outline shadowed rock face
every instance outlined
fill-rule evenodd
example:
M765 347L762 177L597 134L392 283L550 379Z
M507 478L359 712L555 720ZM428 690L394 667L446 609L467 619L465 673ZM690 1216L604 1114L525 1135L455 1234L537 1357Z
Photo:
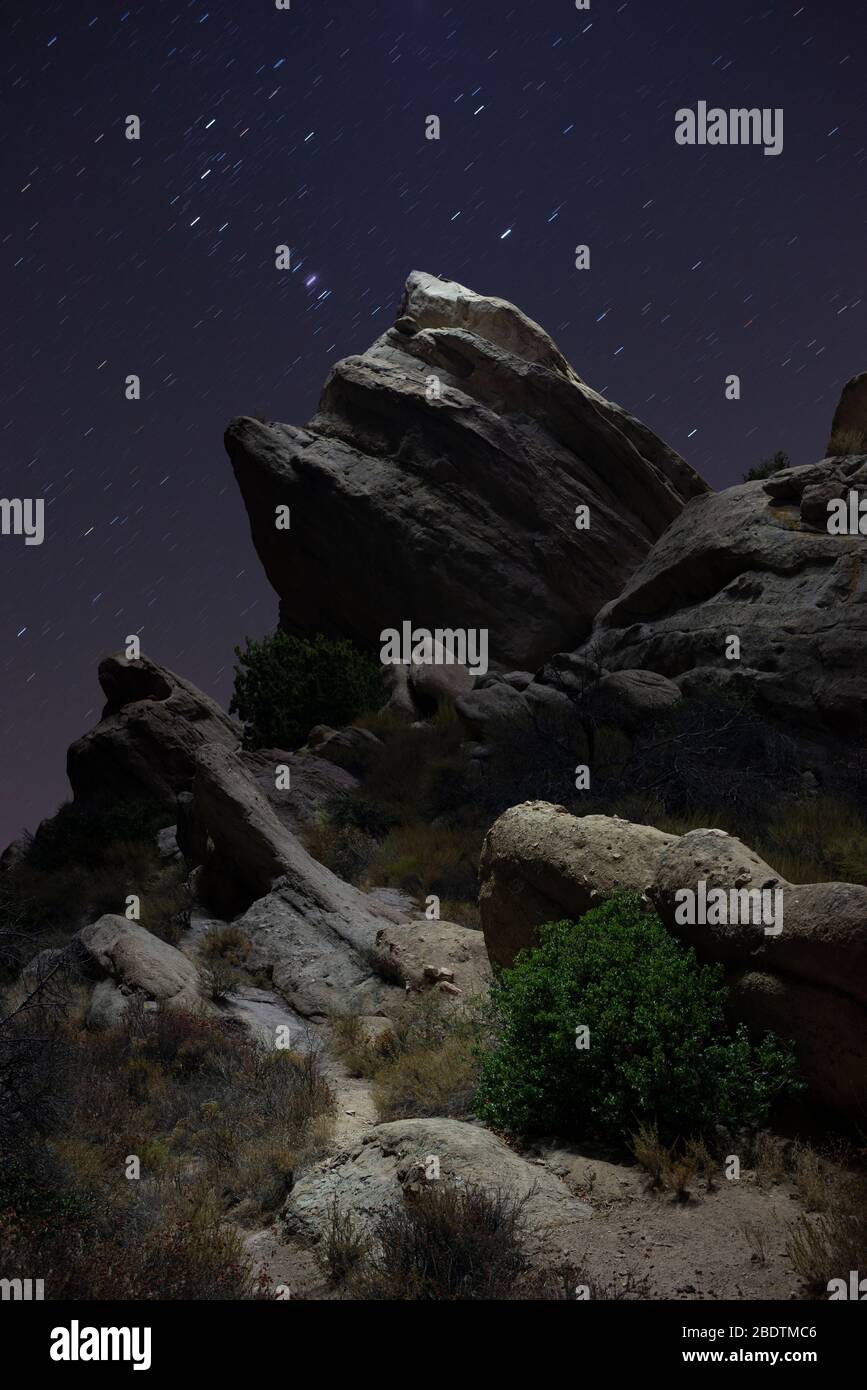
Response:
M689 498L705 492L703 480L645 426L581 382L544 331L511 304L416 271L409 278L397 322L363 354L337 363L326 382L318 413L306 428L239 418L230 424L225 441L248 512L254 543L281 602L281 625L289 631L348 636L367 649L378 647L380 631L408 619L425 628L488 628L492 661L529 668L582 639L599 607L615 594ZM291 532L275 528L275 507L291 508ZM590 507L590 530L575 529L576 506Z
M662 537L618 596L599 613L590 641L578 655L591 655L606 670L651 670L673 680L686 695L724 688L755 698L769 712L795 724L840 733L843 719L852 737L862 737L867 708L867 536L828 534L827 501L849 493L867 494L867 457L832 459L695 499ZM726 638L731 634L740 638L740 661L726 658Z
M831 455L835 442L846 436L867 438L867 373L860 373L849 380L844 387L832 422L831 435L826 451Z
M98 676L107 700L100 723L70 746L67 757L67 772L76 802L111 794L123 797L143 797L174 806L176 796L192 787L195 754L209 742L236 749L240 742L240 729L212 699L185 680L143 656L136 662L118 653L100 662Z

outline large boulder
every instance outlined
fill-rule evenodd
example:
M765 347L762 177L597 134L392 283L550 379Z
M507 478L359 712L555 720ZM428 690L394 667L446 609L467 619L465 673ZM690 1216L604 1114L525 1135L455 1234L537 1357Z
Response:
M374 1127L353 1148L342 1151L303 1175L292 1189L283 1214L288 1235L318 1245L326 1237L335 1201L340 1208L351 1213L358 1230L370 1232L379 1213L404 1201L408 1190L425 1180L423 1175L431 1156L440 1159L440 1181L462 1186L472 1186L526 1201L523 1223L528 1254L550 1268L559 1258L582 1255L591 1209L574 1196L562 1181L542 1165L529 1162L496 1135L474 1124L446 1118L397 1120Z
M73 940L73 949L82 961L86 973L113 982L121 993L137 992L164 1006L200 1010L202 1004L196 967L182 952L150 932L139 923L115 914L106 914L77 933ZM120 1004L114 991L102 990L94 1005L104 1024L106 1009L111 1016L118 1011Z
M607 816L572 817L560 807L527 802L504 813L488 832L481 860L480 911L489 958L495 966L509 966L520 948L534 945L540 924L566 917L576 919L614 890L639 891L673 934L695 951L699 961L721 963L730 986L729 1009L733 1021L744 1021L756 1034L770 1029L793 1040L811 1099L857 1121L862 1117L867 1099L867 886L840 883L792 885L739 840L718 829L698 829L679 837ZM681 890L708 894L715 888L738 893L743 922L683 922ZM746 894L764 893L772 922L758 917L756 897L748 913Z
M618 888L645 893L650 889L661 854L677 838L647 826L608 816L573 817L562 807L543 802L527 802L512 808L499 817L485 838L480 863L480 918L489 957L494 966L510 966L517 952L537 944L536 930L542 923L581 916Z
M133 661L118 653L100 662L98 676L107 701L99 724L70 746L67 757L67 772L76 802L83 802L98 796L140 797L173 806L178 793L191 790L196 752L211 742L226 748L237 748L241 740L238 727L211 698L188 682L145 657Z
M855 490L867 495L867 457L827 459L820 464L784 470L769 478L694 498L659 540L617 596L599 612L591 637L577 653L607 672L654 672L675 683L686 696L716 691L750 698L766 713L825 738L843 726L862 727L867 706L867 536L828 534L827 501ZM740 638L740 659L731 659L728 638Z
M537 666L553 651L576 645L603 602L613 597L689 498L704 493L705 484L682 459L636 419L592 390L577 376L545 332L513 305L427 274L411 273L396 323L363 354L338 362L326 382L317 414L306 428L245 418L232 420L225 441L249 516L254 544L281 602L280 623L288 631L348 636L368 651L380 647L380 632L404 621L429 629L488 629L491 660L525 668ZM590 529L576 530L576 506L590 507ZM290 507L291 530L276 528L276 507ZM310 583L310 576L327 570L327 582Z

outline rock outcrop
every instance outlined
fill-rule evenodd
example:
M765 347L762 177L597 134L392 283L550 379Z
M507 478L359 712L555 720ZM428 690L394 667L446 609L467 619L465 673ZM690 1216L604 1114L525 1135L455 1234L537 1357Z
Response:
M844 497L852 490L867 496L867 456L827 460L816 465L784 470L766 479L695 498L665 533L616 597L599 612L590 640L576 655L593 660L605 672L654 672L671 680L686 696L725 690L754 700L759 708L784 723L823 735L839 732L842 724L863 738L867 691L867 536L828 534L827 500ZM740 659L731 659L727 640L733 635L740 640Z
M107 914L77 933L72 942L72 949L81 961L85 973L113 983L115 990L103 989L97 996L95 1007L99 1009L101 1022L105 1022L105 1015L115 1016L121 1007L118 994L136 992L164 1006L196 1010L203 1008L196 967L182 952L156 936L139 923L114 914Z
M535 802L510 808L489 830L481 858L480 914L489 957L498 966L511 964L518 950L534 945L538 926L547 921L578 917L613 891L626 889L642 893L671 932L694 949L700 961L721 963L727 975L731 1015L760 1033L769 1029L795 1041L800 1066L813 1099L857 1122L867 1104L867 886L839 883L792 885L737 839L718 829L696 830L680 837L611 817L572 817L561 807ZM709 893L714 887L743 894L780 891L783 930L768 933L753 907L740 910L746 921L687 925L678 922L676 893L685 888L697 893L701 882Z
M380 631L408 620L429 630L483 628L490 633L490 659L508 666L532 667L583 638L602 603L613 597L689 498L705 492L705 484L682 459L628 413L601 397L578 377L543 330L510 303L416 271L409 277L396 324L361 355L337 363L326 382L318 413L306 428L240 417L228 426L226 444L250 519L254 544L281 602L281 625L289 631L347 636L369 651L380 646ZM590 507L590 529L576 530L576 507ZM291 530L276 528L276 508L290 507Z
M341 1152L302 1176L293 1188L282 1214L288 1234L317 1245L326 1235L335 1200L342 1209L350 1211L359 1230L369 1232L378 1213L405 1200L408 1189L422 1181L431 1156L440 1159L440 1181L471 1185L525 1201L526 1252L551 1264L553 1250L574 1258L580 1251L591 1209L572 1194L567 1186L543 1166L529 1162L491 1132L473 1124L445 1118L395 1120L375 1127L352 1149Z
M535 944L535 927L545 922L581 916L615 890L628 889L644 894L650 891L661 853L677 839L653 828L602 815L575 818L562 809L543 802L528 802L505 811L485 837L480 866L480 916L489 958L498 967L511 965L518 951Z
M479 933L452 923L415 920L346 883L311 857L275 812L238 754L214 745L201 750L181 845L190 863L200 866L198 888L222 915L234 915L253 945L248 966L268 972L277 991L304 1018L320 1019L335 1011L374 1014L394 1003L407 988L440 988L439 978L424 974L427 966L447 969L456 992L469 995L484 987L489 973Z
M178 793L191 789L196 752L210 742L229 749L240 746L240 729L213 700L176 674L144 657L133 662L120 653L101 661L98 676L107 701L99 724L70 746L67 758L67 772L76 802L83 802L95 797L140 797L173 806Z
M833 455L838 444L844 442L850 445L854 443L862 449L867 442L867 372L852 377L844 387L832 422L831 433L826 453Z

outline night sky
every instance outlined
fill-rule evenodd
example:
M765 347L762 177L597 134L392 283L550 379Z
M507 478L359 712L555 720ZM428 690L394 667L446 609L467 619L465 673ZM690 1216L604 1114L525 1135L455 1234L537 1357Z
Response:
M295 0L282 12L272 0L0 1L2 220L0 224L0 494L47 501L44 545L0 535L0 845L35 824L66 796L65 748L100 716L97 661L137 631L145 651L227 704L235 643L274 628L277 605L250 543L246 517L221 441L228 418L246 412L303 424L312 414L329 367L389 327L408 271L421 268L514 301L548 330L583 378L649 423L718 488L778 448L800 464L821 458L841 384L867 364L864 268L867 251L867 99L864 0L752 4L745 0L593 0L587 12L567 0L522 0L521 4ZM675 110L698 104L784 108L784 152L774 159L755 147L682 148L675 143ZM293 272L275 269L276 244L292 247ZM127 374L142 376L142 400L124 399ZM727 374L742 376L742 400L725 400ZM574 269L574 247L591 245L591 270ZM426 115L440 115L441 141L424 139ZM142 140L124 138L127 115L141 116Z

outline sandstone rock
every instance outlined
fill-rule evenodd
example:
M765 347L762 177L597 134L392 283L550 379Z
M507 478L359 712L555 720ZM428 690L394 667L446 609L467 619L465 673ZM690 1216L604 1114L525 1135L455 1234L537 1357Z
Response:
M617 889L630 889L644 894L651 887L660 857L676 838L650 827L603 816L573 817L560 807L541 802L528 802L506 811L488 831L481 854L479 907L486 948L493 966L509 966L519 950L535 945L537 927L546 922L579 917Z
M624 727L641 728L647 720L667 711L679 704L683 697L679 687L673 682L656 672L640 670L623 670L609 673L600 678L597 688L597 697L613 708Z
M857 1121L867 1097L867 886L837 883L792 885L739 840L718 829L696 830L679 837L607 817L576 818L546 803L527 803L503 814L488 833L481 861L480 910L488 954L495 965L510 965L518 949L533 943L539 923L564 917L576 918L610 892L621 889L643 891L671 932L695 950L699 961L721 963L731 987L730 1015L760 1034L770 1029L794 1041L801 1073L808 1084L809 1098ZM702 882L707 892L715 888L782 895L782 932L767 931L752 911L743 922L688 925L677 921L678 890L697 890Z
M91 994L86 1015L86 1027L97 1030L117 1028L122 1022L130 1001L130 995L123 992L112 979L101 979L95 984Z
M198 826L198 843L208 845L200 886L205 901L222 915L234 915L252 943L248 966L269 972L274 985L293 1010L303 1017L321 1019L334 1011L375 1014L398 1002L407 984L419 987L432 949L440 963L453 969L459 985L473 988L489 971L479 933L449 923L407 922L404 914L349 885L313 858L279 819L239 756L212 746L199 753L192 805L184 814Z
M294 833L315 823L320 816L333 812L347 796L358 788L358 779L352 772L328 756L329 738L324 739L311 751L292 753L281 750L260 750L240 754L240 760L284 827ZM276 788L276 768L280 765L289 768L290 787L283 789ZM329 731L329 737L340 738L337 731Z
M325 1236L335 1199L342 1210L349 1210L360 1230L370 1230L379 1212L403 1200L406 1188L422 1178L429 1156L440 1159L440 1181L483 1187L493 1193L499 1191L519 1199L530 1194L525 1210L526 1247L531 1260L551 1261L552 1249L577 1256L586 1235L585 1225L592 1209L573 1196L565 1184L542 1166L529 1163L494 1134L478 1126L451 1118L401 1120L375 1126L355 1148L347 1149L303 1175L294 1186L282 1214L289 1235L318 1244Z
M827 534L825 498L845 495L865 459L826 460L818 465L784 470L772 477L692 499L635 572L620 595L600 610L591 638L577 654L591 653L605 671L651 670L675 682L686 695L727 690L754 700L758 707L788 723L828 736L837 733L844 723L858 727L867 710L867 536ZM726 637L731 634L740 637L740 661L726 660Z
M98 975L107 976L119 986L139 991L162 1005L188 1009L200 1009L201 1005L196 968L182 952L149 932L139 923L118 915L107 914L77 933L74 939L85 964ZM107 1002L101 995L98 1008Z
M408 666L410 691L415 704L420 713L434 713L441 705L450 703L473 689L475 678L474 674L464 666L457 664L414 664Z
M173 806L177 794L191 789L196 751L210 743L231 749L240 745L239 729L214 701L184 680L144 657L139 661L128 661L121 653L105 659L99 666L99 680L108 700L99 724L70 746L67 759L68 775L76 801L113 795L154 799Z
M419 331L388 330L365 354L338 362L326 382L318 413L305 429L242 418L231 422L225 440L250 519L254 544L281 602L281 625L288 630L347 636L367 650L379 649L381 631L408 619L421 628L488 628L491 660L527 668L580 639L602 602L612 597L688 499L705 491L699 477L648 429L580 381L542 329L508 302L476 294L462 286L415 271L409 278L401 318L417 322ZM295 518L315 514L318 524L278 533L273 525L274 507L290 504ZM329 533L329 583L310 585L308 576L322 563L318 540L324 523ZM582 502L591 508L591 530L576 532L574 508ZM442 384L439 399L427 399L431 375Z
M328 762L357 776L363 774L370 766L382 748L382 742L371 731L361 728L349 727L339 730L332 730L320 739L313 750L317 758Z
M804 980L783 975L746 970L730 978L730 1011L735 1018L744 1022L757 1037L770 1030L782 1038L794 1038L800 1072L808 1082L810 1098L859 1125L867 1103L867 1017L863 1008L846 995L812 985Z
M283 826L239 757L225 748L210 746L200 750L195 769L192 810L199 828L198 841L205 830L211 847L205 865L212 907L229 915L232 908L266 894L278 878L291 867L297 846Z
M385 927L377 933L373 958L382 974L416 990L430 988L432 983L443 982L456 985L462 994L469 996L484 994L490 982L491 970L482 934L476 930L444 921L421 919Z
M719 830L698 830L686 834L669 847L661 857L649 895L668 928L696 950L699 959L720 961L729 969L747 967L806 982L811 986L842 993L867 1009L867 886L838 883L792 885L738 840ZM731 924L677 925L674 893L681 888L695 889L701 879L710 888L781 891L782 929L778 934L766 932L764 925L753 920Z
M846 435L862 436L867 442L867 373L860 373L849 380L844 387L833 419L827 453L832 455L834 440Z

